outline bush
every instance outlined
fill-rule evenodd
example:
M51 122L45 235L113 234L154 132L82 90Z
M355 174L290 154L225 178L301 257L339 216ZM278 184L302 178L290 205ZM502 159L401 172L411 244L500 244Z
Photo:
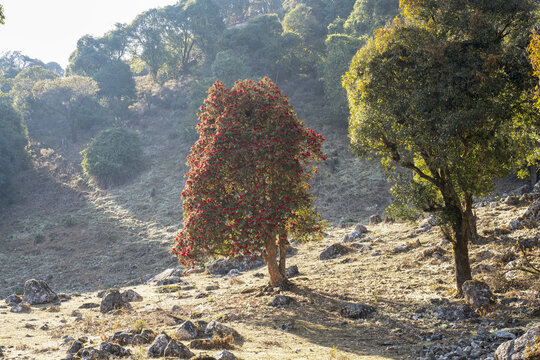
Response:
M99 133L88 145L81 153L83 157L81 164L85 173L95 178L100 185L117 185L125 181L140 169L142 162L142 152L140 135L136 132L123 128L110 128Z
M23 123L22 117L19 112L15 110L11 103L4 99L0 99L0 206L11 203L14 199L15 191L14 182L14 178L24 165L27 159L27 153L25 149L28 141L26 128Z

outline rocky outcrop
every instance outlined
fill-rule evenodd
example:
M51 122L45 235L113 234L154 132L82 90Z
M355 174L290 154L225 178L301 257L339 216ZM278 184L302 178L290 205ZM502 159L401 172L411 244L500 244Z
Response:
M538 323L531 328L523 335L516 339L507 341L500 345L495 352L495 360L515 360L536 359L540 359L540 323Z
M32 279L26 281L24 287L24 295L22 301L32 305L51 303L59 302L60 301L58 296L49 286L45 281Z

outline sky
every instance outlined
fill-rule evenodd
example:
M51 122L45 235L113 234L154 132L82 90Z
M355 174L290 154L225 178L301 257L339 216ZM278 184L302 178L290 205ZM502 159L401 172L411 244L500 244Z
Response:
M4 6L5 25L0 25L0 54L9 51L19 51L25 55L38 59L46 63L53 61L59 63L64 69L67 65L70 54L75 50L78 39L87 34L98 37L113 29L115 23L130 23L139 13L152 8L175 4L178 0L33 0L0 0L0 4Z

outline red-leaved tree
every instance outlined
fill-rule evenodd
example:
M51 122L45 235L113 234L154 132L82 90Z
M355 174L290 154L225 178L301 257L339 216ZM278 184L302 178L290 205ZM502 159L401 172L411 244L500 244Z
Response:
M206 256L251 257L262 255L268 266L271 286L281 286L286 283L285 266L287 236L292 235L296 241L320 237L322 233L322 224L320 216L313 208L313 199L308 181L316 169L311 163L325 159L321 149L324 139L300 121L286 98L267 77L258 82L248 80L236 82L232 89L226 89L221 81L214 83L200 111L197 129L200 135L188 158L189 170L185 187L182 193L184 216L183 230L179 232L173 251L184 265L190 265ZM279 251L279 265L276 259Z

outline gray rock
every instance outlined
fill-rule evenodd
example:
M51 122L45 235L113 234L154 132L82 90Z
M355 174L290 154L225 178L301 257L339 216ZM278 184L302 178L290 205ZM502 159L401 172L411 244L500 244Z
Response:
M371 306L364 304L358 303L356 304L349 304L342 308L340 312L341 316L352 319L365 319L369 317L374 311L375 313L375 308Z
M343 242L345 243L354 241L360 238L361 234L357 231L355 230L350 233L343 236L342 241Z
M459 304L455 305L442 306L435 311L435 316L441 320L452 321L460 321L472 318L477 318L478 316L474 310L466 305Z
M357 224L355 227L355 231L359 233L360 234L364 234L368 232L368 230L365 226L361 224Z
M513 230L518 230L522 228L521 222L517 219L516 219L509 221L509 227Z
M501 330L497 330L499 331L495 331L495 335L498 339L499 338L507 340L511 340L516 339L516 335L507 331Z
M292 302L293 299L292 298L288 296L281 295L274 298L270 305L274 307L284 307L288 305Z
M12 294L5 299L6 304L9 306L14 306L21 303L22 302L22 298L19 296L15 294Z
M157 336L152 344L149 348L147 353L148 357L153 358L163 357L164 355L165 349L169 343L172 339L167 335L164 333Z
M10 311L14 313L27 313L31 312L31 307L26 303L19 303L21 304L17 304L11 307Z
M76 354L83 360L107 360L109 359L109 355L105 352L91 348L86 348L88 349L82 349Z
M111 311L124 308L131 308L130 304L123 299L122 295L119 291L115 289L111 289L106 293L102 299L100 306L100 312L105 313L111 312Z
M100 351L107 353L108 353L117 357L126 357L131 355L130 351L118 345L103 341L100 345Z
M151 343L155 337L154 331L146 329L142 333L134 335L132 339L130 344L134 346L142 345Z
M224 275L228 274L230 270L231 270L236 267L235 266L229 259L220 259L212 261L207 267L207 270L209 274L216 275Z
M494 301L494 297L489 287L486 283L476 280L468 280L463 285L463 294L467 303L471 306L476 309L482 310L486 310Z
M371 216L370 216L369 220L369 224L371 225L375 225L381 223L382 221L381 215L375 214Z
M226 350L223 350L219 352L215 357L216 360L235 360L238 358L230 352Z
M195 356L195 354L188 349L184 344L173 339L171 339L168 343L163 352L163 355L167 357L174 357L184 359L189 359Z
M327 248L320 254L319 258L320 260L324 260L333 259L346 254L350 252L349 248L339 243L337 243L332 245Z
M531 204L523 215L519 219L522 225L528 228L529 228L533 229L537 227L539 222L540 222L540 198L538 198L535 202Z
M234 339L238 341L243 339L243 337L234 329L230 327L224 325L217 321L210 321L212 322L208 323L205 329L205 335L215 335L219 336L224 337L231 335L235 338Z
M84 346L82 342L78 340L75 340L70 346L68 350L67 351L68 354L75 354L80 351L83 347Z
M296 276L299 275L299 270L297 265L294 265L286 269L285 274L287 278L291 278Z
M180 340L189 340L193 339L197 337L197 327L192 322L188 320L181 324L179 328L176 331L177 338Z
M241 273L238 269L234 268L230 270L227 274L228 277L236 277L241 275Z
M26 281L24 287L24 295L22 301L30 304L31 305L43 304L50 303L59 302L59 298L57 294L51 289L45 281L32 279Z
M143 300L143 297L139 294L133 290L129 289L121 293L122 300L125 302L139 302Z
M108 338L109 341L117 343L121 345L127 345L132 344L132 342L135 335L136 337L136 332L134 331L118 331L113 334L113 336Z
M508 196L508 197L504 199L503 203L507 205L514 206L520 205L519 204L519 197L517 196Z
M494 358L497 360L516 360L535 359L532 357L526 357L526 352L528 348L532 348L534 346L538 347L538 340L540 337L540 323L537 323L524 334L516 339L507 341L503 343L496 349Z

